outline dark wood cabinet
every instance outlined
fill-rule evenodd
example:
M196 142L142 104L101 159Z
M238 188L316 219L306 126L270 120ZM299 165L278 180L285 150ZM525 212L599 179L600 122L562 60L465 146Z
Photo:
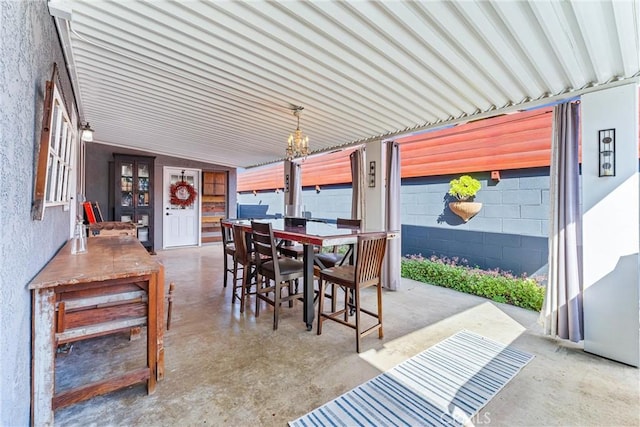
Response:
M131 222L136 225L138 239L150 253L154 251L153 234L153 219L154 199L153 195L154 157L114 154L114 217L115 221Z
M202 243L215 242L222 240L220 225L220 220L227 217L227 172L222 172L204 171L202 182L202 204L201 227L201 239Z

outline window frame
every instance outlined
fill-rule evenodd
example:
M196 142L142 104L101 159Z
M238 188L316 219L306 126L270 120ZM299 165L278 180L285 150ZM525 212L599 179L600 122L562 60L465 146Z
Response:
M75 171L77 140L77 130L69 116L63 97L55 83L57 68L54 67L54 74L51 81L47 81L42 128L36 173L34 201L32 214L35 220L43 220L45 208L59 206L68 209L72 200L71 193L73 175Z

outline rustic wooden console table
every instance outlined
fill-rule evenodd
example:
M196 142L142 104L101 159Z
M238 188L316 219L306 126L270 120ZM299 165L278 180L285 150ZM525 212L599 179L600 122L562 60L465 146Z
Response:
M118 236L87 240L88 249L86 253L71 255L71 240L62 248L29 285L32 295L32 424L37 425L53 425L55 409L141 382L146 382L148 394L154 393L157 381L164 377L163 321L164 301L164 266L152 258L144 247L134 236ZM60 392L55 391L55 356L57 345L128 330L147 324L147 366L96 382Z

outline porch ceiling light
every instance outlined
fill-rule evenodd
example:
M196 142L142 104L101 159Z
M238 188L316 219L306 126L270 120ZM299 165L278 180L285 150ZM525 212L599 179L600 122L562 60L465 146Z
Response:
M93 135L94 131L90 126L88 122L86 122L81 128L81 139L86 142L93 142Z

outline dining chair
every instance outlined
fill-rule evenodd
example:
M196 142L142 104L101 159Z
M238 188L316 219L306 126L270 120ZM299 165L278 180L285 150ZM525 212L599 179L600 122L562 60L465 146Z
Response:
M316 261L322 268L329 268L337 265L341 265L350 258L351 254L350 249L345 253L339 252L340 246L336 245L328 252L321 252L316 255ZM361 229L361 219L353 219L337 218L336 223L338 228L354 228Z
M256 282L252 280L255 276L255 264L250 236L240 224L233 224L232 228L234 244L235 244L234 263L236 266L233 276L232 305L236 300L240 301L240 313L244 312L246 296L250 294L252 284ZM242 270L242 278L238 277L239 270ZM240 295L237 294L240 289Z
M234 260L235 248L232 233L232 229L223 225L223 220L221 220L220 223L222 237L223 249L223 266L224 270L223 287L227 287L228 278L228 274L236 275L237 265ZM233 265L232 269L229 265L229 258L231 258Z
M255 316L259 317L260 303L261 299L274 307L273 329L277 330L280 310L282 302L288 302L291 308L295 299L302 298L303 293L294 288L294 280L304 277L304 267L302 261L291 258L278 256L277 246L271 224L252 221L252 234L257 275L256 302ZM283 288L287 290L287 296L282 296ZM271 299L270 294L274 294Z
M380 233L367 233L358 236L357 249L357 257L354 265L343 265L325 269L320 272L318 306L318 335L322 334L322 325L325 320L332 320L356 330L356 352L360 352L362 338L367 335L377 330L379 339L383 338L382 309L382 266L386 248L387 236L385 232ZM344 290L344 308L325 313L324 309L325 287L327 283L336 284L340 290ZM377 293L377 311L361 308L361 290L375 285ZM375 319L375 324L363 330L361 320L361 312ZM352 305L355 310L355 320L352 324L349 320L349 309ZM353 291L353 299L349 299L349 291ZM338 297L334 292L333 298Z
M340 249L346 247L343 245L335 245L327 252L322 252L315 255L315 264L321 268L319 269L329 268L342 265L346 262L350 263L353 256L353 249L349 246L346 252ZM361 228L361 219L355 219L337 218L336 222L337 228ZM336 285L332 285L331 293L325 294L325 297L335 295ZM336 300L332 297L332 311L336 311ZM353 314L353 308L350 313ZM351 298L353 298L353 291L352 293Z

